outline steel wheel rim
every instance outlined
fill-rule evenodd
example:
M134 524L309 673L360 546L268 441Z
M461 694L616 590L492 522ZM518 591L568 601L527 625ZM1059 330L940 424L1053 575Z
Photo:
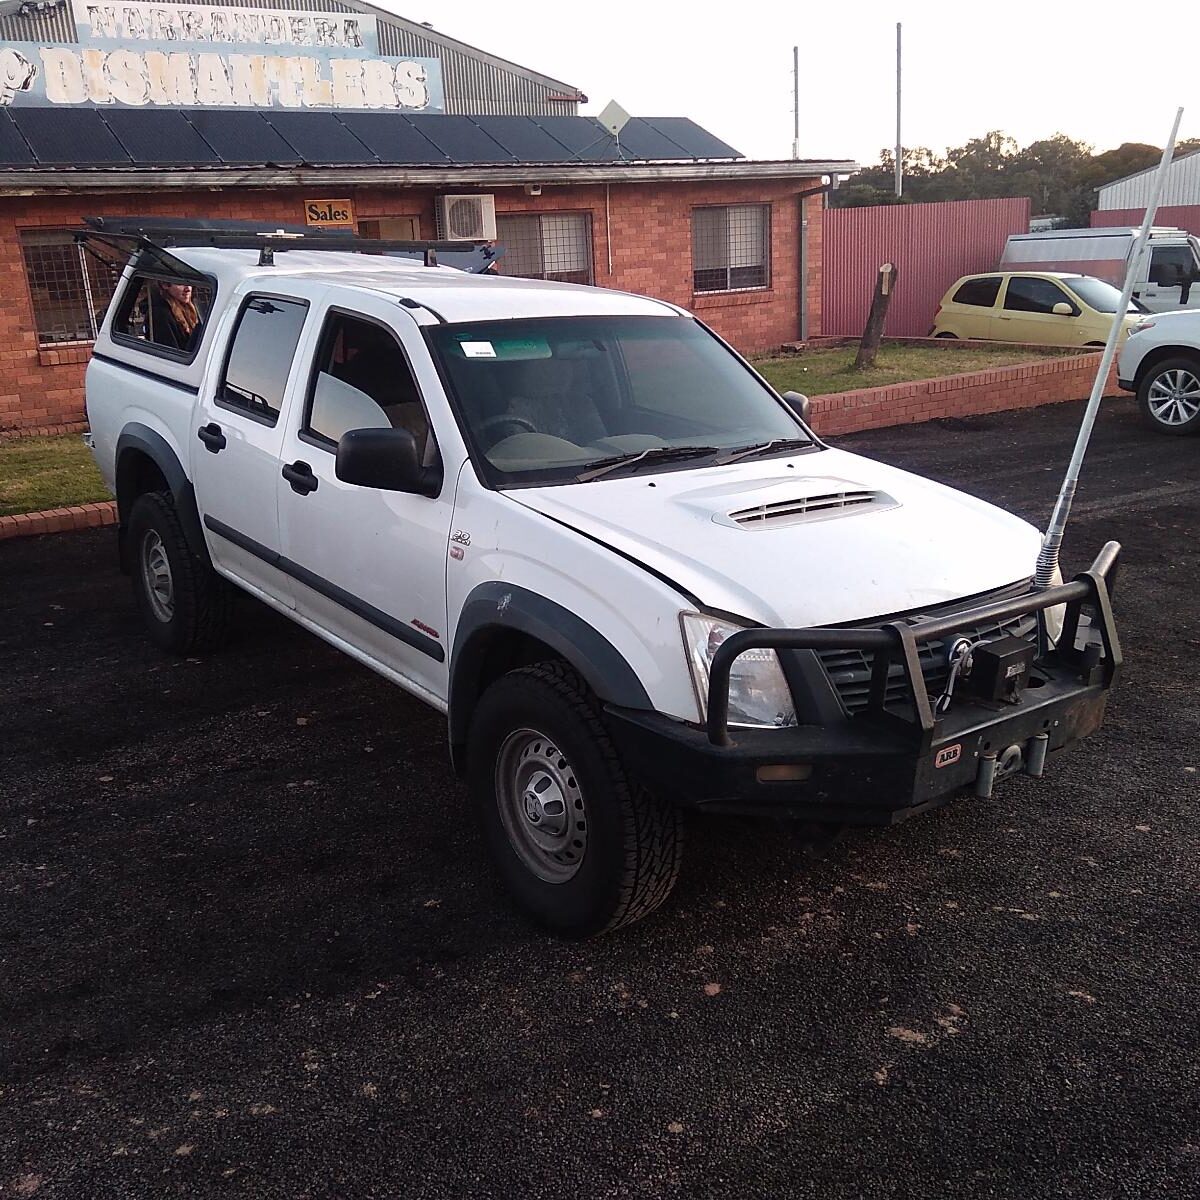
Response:
M500 748L495 769L495 790L501 820L513 849L524 866L539 879L552 884L563 884L575 876L582 864L587 848L587 812L573 767L553 740L536 730L521 728L509 734Z
M140 560L144 588L152 611L157 620L167 624L172 618L175 610L173 579L169 562L161 536L151 528L142 538Z
M1200 380L1194 372L1184 369L1174 369L1163 372L1152 381L1148 396L1148 405L1153 418L1166 425L1175 426L1186 424L1200 414Z

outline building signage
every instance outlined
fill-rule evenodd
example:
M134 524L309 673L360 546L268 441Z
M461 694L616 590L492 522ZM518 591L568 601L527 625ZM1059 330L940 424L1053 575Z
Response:
M191 4L72 0L79 43L44 44L16 42L0 47L0 104L11 105L353 109L445 111L440 61L436 59L381 56L374 15Z
M305 218L307 225L328 228L354 228L356 223L352 199L318 199L304 201Z

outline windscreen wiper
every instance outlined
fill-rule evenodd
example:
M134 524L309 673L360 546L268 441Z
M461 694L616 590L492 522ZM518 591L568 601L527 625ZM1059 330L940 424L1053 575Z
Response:
M643 462L662 462L710 455L718 452L720 447L688 445L690 446L666 446L652 447L639 452L619 456L603 461L598 465L576 476L576 482L585 482L598 478L615 470L634 466Z
M777 451L810 448L816 444L809 438L779 438L766 442L757 444L739 449L716 460L715 465L724 465L744 459Z

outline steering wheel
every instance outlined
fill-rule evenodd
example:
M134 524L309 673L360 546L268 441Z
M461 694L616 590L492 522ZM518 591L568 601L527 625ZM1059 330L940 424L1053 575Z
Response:
M533 423L522 417L506 414L501 414L486 418L476 426L476 433L481 436L488 430L493 427L505 424L513 424L531 433L538 432Z

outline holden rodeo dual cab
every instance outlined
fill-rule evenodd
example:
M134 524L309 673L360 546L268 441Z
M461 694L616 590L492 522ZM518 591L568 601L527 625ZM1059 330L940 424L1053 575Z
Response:
M825 824L887 825L966 793L989 797L996 779L1018 770L1039 777L1050 755L1097 728L1121 660L1107 592L1119 549L1111 542L1074 581L1033 589L1039 533L1024 521L958 491L823 444L806 422L805 397L777 394L749 364L690 313L661 301L604 289L478 274L406 256L415 246L257 231L215 234L209 229L137 230L86 374L93 453L119 504L119 552L152 639L176 654L216 646L228 622L231 585L248 592L447 715L451 763L464 776L498 872L524 911L559 933L582 937L639 919L667 897L680 867L682 808L791 816Z

